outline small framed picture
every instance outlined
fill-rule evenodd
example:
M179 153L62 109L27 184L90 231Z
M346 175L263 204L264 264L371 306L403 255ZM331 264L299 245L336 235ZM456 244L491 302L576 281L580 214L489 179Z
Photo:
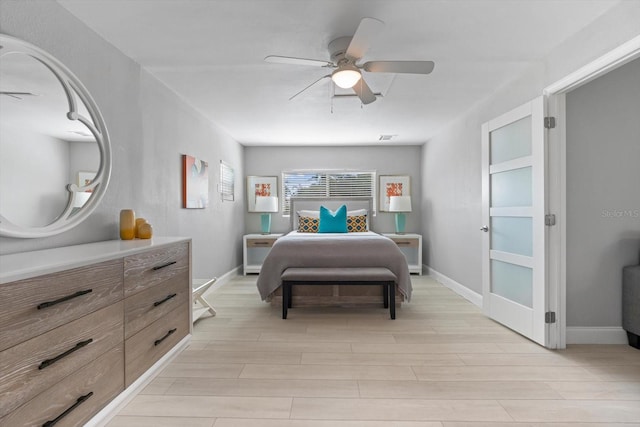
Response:
M410 196L410 176L406 175L391 175L383 176L385 175L379 177L379 210L385 212L389 212L390 196Z
M83 187L88 186L94 179L97 173L98 172L88 171L79 171L77 174L77 185L82 188ZM92 192L93 190L92 188L90 189L85 190L85 192Z
M278 197L278 191L277 176L247 176L247 200L248 212L256 212L255 207L256 197L260 196L263 197Z

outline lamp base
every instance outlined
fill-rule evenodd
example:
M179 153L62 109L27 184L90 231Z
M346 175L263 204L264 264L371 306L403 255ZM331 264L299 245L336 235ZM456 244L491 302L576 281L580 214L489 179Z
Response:
M271 214L269 213L262 213L261 216L261 233L264 234L270 234L271 220Z
M396 233L399 234L405 234L406 216L404 213L399 212L395 214L395 219Z

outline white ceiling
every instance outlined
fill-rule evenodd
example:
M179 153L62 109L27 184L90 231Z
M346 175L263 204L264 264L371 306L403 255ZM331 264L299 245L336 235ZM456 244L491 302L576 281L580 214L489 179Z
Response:
M442 127L543 58L555 47L615 5L618 0L237 0L57 0L65 7L112 44L139 63L244 145L365 144L377 143L381 134L395 135L392 144L423 144ZM364 74L373 91L385 95L372 104L361 106L357 98L331 98L329 78L291 101L287 99L328 71L324 68L265 63L262 59L269 54L329 60L328 43L337 37L353 35L362 17L373 17L385 22L385 27L361 62L372 60L434 60L436 69L429 76L411 75Z

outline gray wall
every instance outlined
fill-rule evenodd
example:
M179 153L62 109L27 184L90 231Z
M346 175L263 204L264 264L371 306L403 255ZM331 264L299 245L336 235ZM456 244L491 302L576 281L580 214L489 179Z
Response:
M469 111L450 124L425 144L423 151L423 210L424 262L434 269L478 294L482 294L481 241L481 162L480 155L481 135L480 128L483 123L540 95L546 86L555 82L638 35L640 16L640 2L622 2L574 36L560 44L550 55L531 67L512 82L508 82L490 98L470 107ZM584 319L589 319L594 303L579 310ZM597 296L587 298L597 302ZM589 325L591 321L585 320L582 324Z
M245 175L270 176L278 176L278 185L281 186L281 172L299 169L329 169L374 170L379 175L410 175L413 212L407 214L406 232L420 232L421 204L421 146L363 146L341 147L326 146L304 147L288 147L245 147ZM394 214L381 212L372 220L371 229L377 232L395 232ZM285 232L289 230L289 217L284 218L281 212L272 215L272 232ZM256 213L245 213L245 224L247 233L260 232L260 215ZM277 195L282 196L280 187Z
M567 94L567 324L586 326L621 326L621 300L622 266L640 264L640 58Z
M206 119L133 61L98 36L54 1L4 1L0 3L0 32L34 43L58 58L80 78L99 105L111 137L113 157L112 179L102 203L84 223L70 231L53 237L40 239L22 239L0 238L0 253L4 254L118 238L119 211L124 208L131 208L152 223L156 235L189 237L193 239L193 279L204 279L223 274L241 264L241 238L244 226L243 217L243 147L213 123ZM190 154L208 161L210 170L210 205L209 209L189 210L181 209L181 154ZM222 158L236 169L236 202L221 202L216 192L219 162Z
M37 132L31 132L27 129L9 128L3 125L0 130L0 139L2 146L0 153L0 204L4 216L16 224L24 226L44 226L55 220L65 208L67 203L67 192L64 187L67 183L70 153L69 142Z

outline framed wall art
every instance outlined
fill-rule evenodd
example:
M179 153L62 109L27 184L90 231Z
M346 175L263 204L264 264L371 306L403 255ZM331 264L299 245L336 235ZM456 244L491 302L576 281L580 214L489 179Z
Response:
M259 197L278 197L278 191L277 176L247 176L247 202L248 212L257 212L255 208L256 198Z
M183 208L194 209L202 209L208 207L209 199L209 187L208 166L207 162L189 155L182 155L183 165L183 189L182 193L183 199Z
M379 210L385 212L389 212L390 197L395 196L410 196L410 176L406 175L384 175L379 177Z
M89 185L93 180L96 176L97 172L89 171L79 171L77 174L77 184L79 187L83 187ZM84 191L88 192L92 192L94 190L92 189L89 189Z

